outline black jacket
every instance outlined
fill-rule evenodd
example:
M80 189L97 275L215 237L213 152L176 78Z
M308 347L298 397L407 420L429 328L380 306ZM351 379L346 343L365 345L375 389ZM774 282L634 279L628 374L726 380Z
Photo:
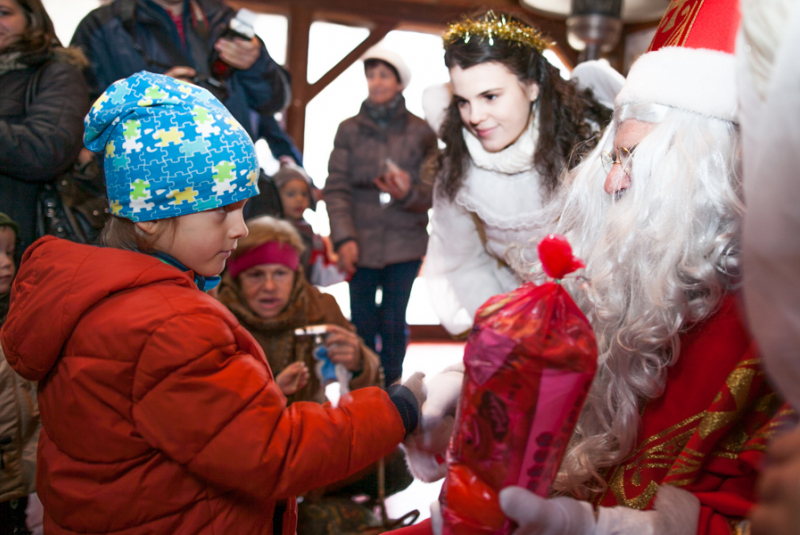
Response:
M218 0L197 0L208 21L208 35L204 36L192 23L191 10L184 9L184 25L187 43L182 43L175 27L165 10L148 0L116 0L110 4L91 11L79 24L70 43L82 49L91 63L85 72L92 98L96 98L113 83L143 70L162 74L175 65L193 67L200 74L208 74L214 45L223 33L236 12ZM285 107L289 94L288 78L285 72L270 56L262 44L261 56L249 70L236 70L226 84L229 95L223 102L231 113L255 139L256 130L250 112L270 115Z
M82 147L83 119L89 108L88 89L79 69L69 63L70 57L64 49L58 49L42 67L41 63L22 70L11 71L0 75L0 164L0 212L4 212L19 224L22 248L27 247L35 238L37 199L43 184L52 181L72 165ZM25 110L25 95L30 80L40 67L44 69L39 80L38 91L29 108Z

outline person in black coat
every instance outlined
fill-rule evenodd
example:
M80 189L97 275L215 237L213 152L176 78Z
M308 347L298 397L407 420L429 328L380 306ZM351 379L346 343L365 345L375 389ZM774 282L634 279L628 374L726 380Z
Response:
M8 15L3 17L3 30L0 34L0 166L0 210L19 223L19 236L22 250L36 239L36 214L37 200L44 185L52 182L75 162L82 146L83 120L89 106L88 89L81 72L86 60L78 50L62 48L55 34L53 25L40 0L0 0L0 6ZM39 79L30 102L26 102L26 96L35 76L40 70Z

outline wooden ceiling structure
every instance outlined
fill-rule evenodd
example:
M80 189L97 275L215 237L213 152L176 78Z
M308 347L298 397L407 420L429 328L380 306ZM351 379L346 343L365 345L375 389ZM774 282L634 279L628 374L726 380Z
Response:
M303 151L306 107L310 101L357 60L372 46L378 43L391 31L398 28L439 33L443 31L448 23L477 10L492 9L511 13L522 14L555 42L555 51L566 65L575 66L579 54L567 46L565 21L534 14L523 8L517 0L398 0L228 0L233 7L245 7L255 12L281 14L289 19L286 67L293 76L293 99L287 111L286 130ZM320 21L329 22L366 28L370 30L368 37L316 82L309 84L307 80L310 24Z

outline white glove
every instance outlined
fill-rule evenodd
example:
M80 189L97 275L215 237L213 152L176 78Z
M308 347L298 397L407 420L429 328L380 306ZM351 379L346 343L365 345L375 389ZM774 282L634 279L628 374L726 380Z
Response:
M447 472L447 465L445 461L445 454L452 434L455 421L453 416L447 415L435 428L427 430L420 428L418 432L408 436L404 442L407 464L410 472L415 478L425 482L437 481L445 476Z
M500 505L505 514L520 526L512 535L696 535L700 511L700 502L694 495L680 488L665 485L659 488L653 510L643 511L625 507L598 507L597 520L589 503L566 497L544 499L520 487L509 487L502 490L499 495Z
M441 479L446 475L447 467L444 461L446 452L455 422L454 417L459 398L464 371L463 363L459 363L448 368L425 382L428 396L421 409L421 424L418 432L408 437L404 443L409 470L415 478L425 482L431 482Z
M455 416L456 408L460 397L460 393L464 375L464 365L462 361L449 367L426 381L428 396L422 407L422 428L431 429L437 426L446 415Z
M544 499L521 487L507 487L500 492L499 499L502 511L519 525L518 529L514 531L513 535L594 535L596 524L594 513L591 504L566 497Z

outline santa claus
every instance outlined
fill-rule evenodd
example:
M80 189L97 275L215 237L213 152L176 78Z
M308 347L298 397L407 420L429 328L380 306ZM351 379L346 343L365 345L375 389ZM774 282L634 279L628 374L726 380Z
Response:
M550 206L553 224L548 230L566 236L585 263L589 284L569 289L594 326L599 350L598 373L554 485L554 497L546 500L516 486L501 491L499 499L504 512L520 526L516 534L728 534L747 527L744 518L754 501L754 487L766 442L788 412L767 382L737 306L737 290L740 280L740 234L743 212L735 72L733 50L739 17L737 3L723 0L672 1L648 52L636 61L615 103L614 119L595 150L570 173L560 197ZM447 465L437 463L434 437L448 424L440 422L457 396L453 370L430 382L428 407L423 407L423 426L429 432L408 445L410 465L417 476L429 480L442 475ZM434 532L439 528L434 504Z

